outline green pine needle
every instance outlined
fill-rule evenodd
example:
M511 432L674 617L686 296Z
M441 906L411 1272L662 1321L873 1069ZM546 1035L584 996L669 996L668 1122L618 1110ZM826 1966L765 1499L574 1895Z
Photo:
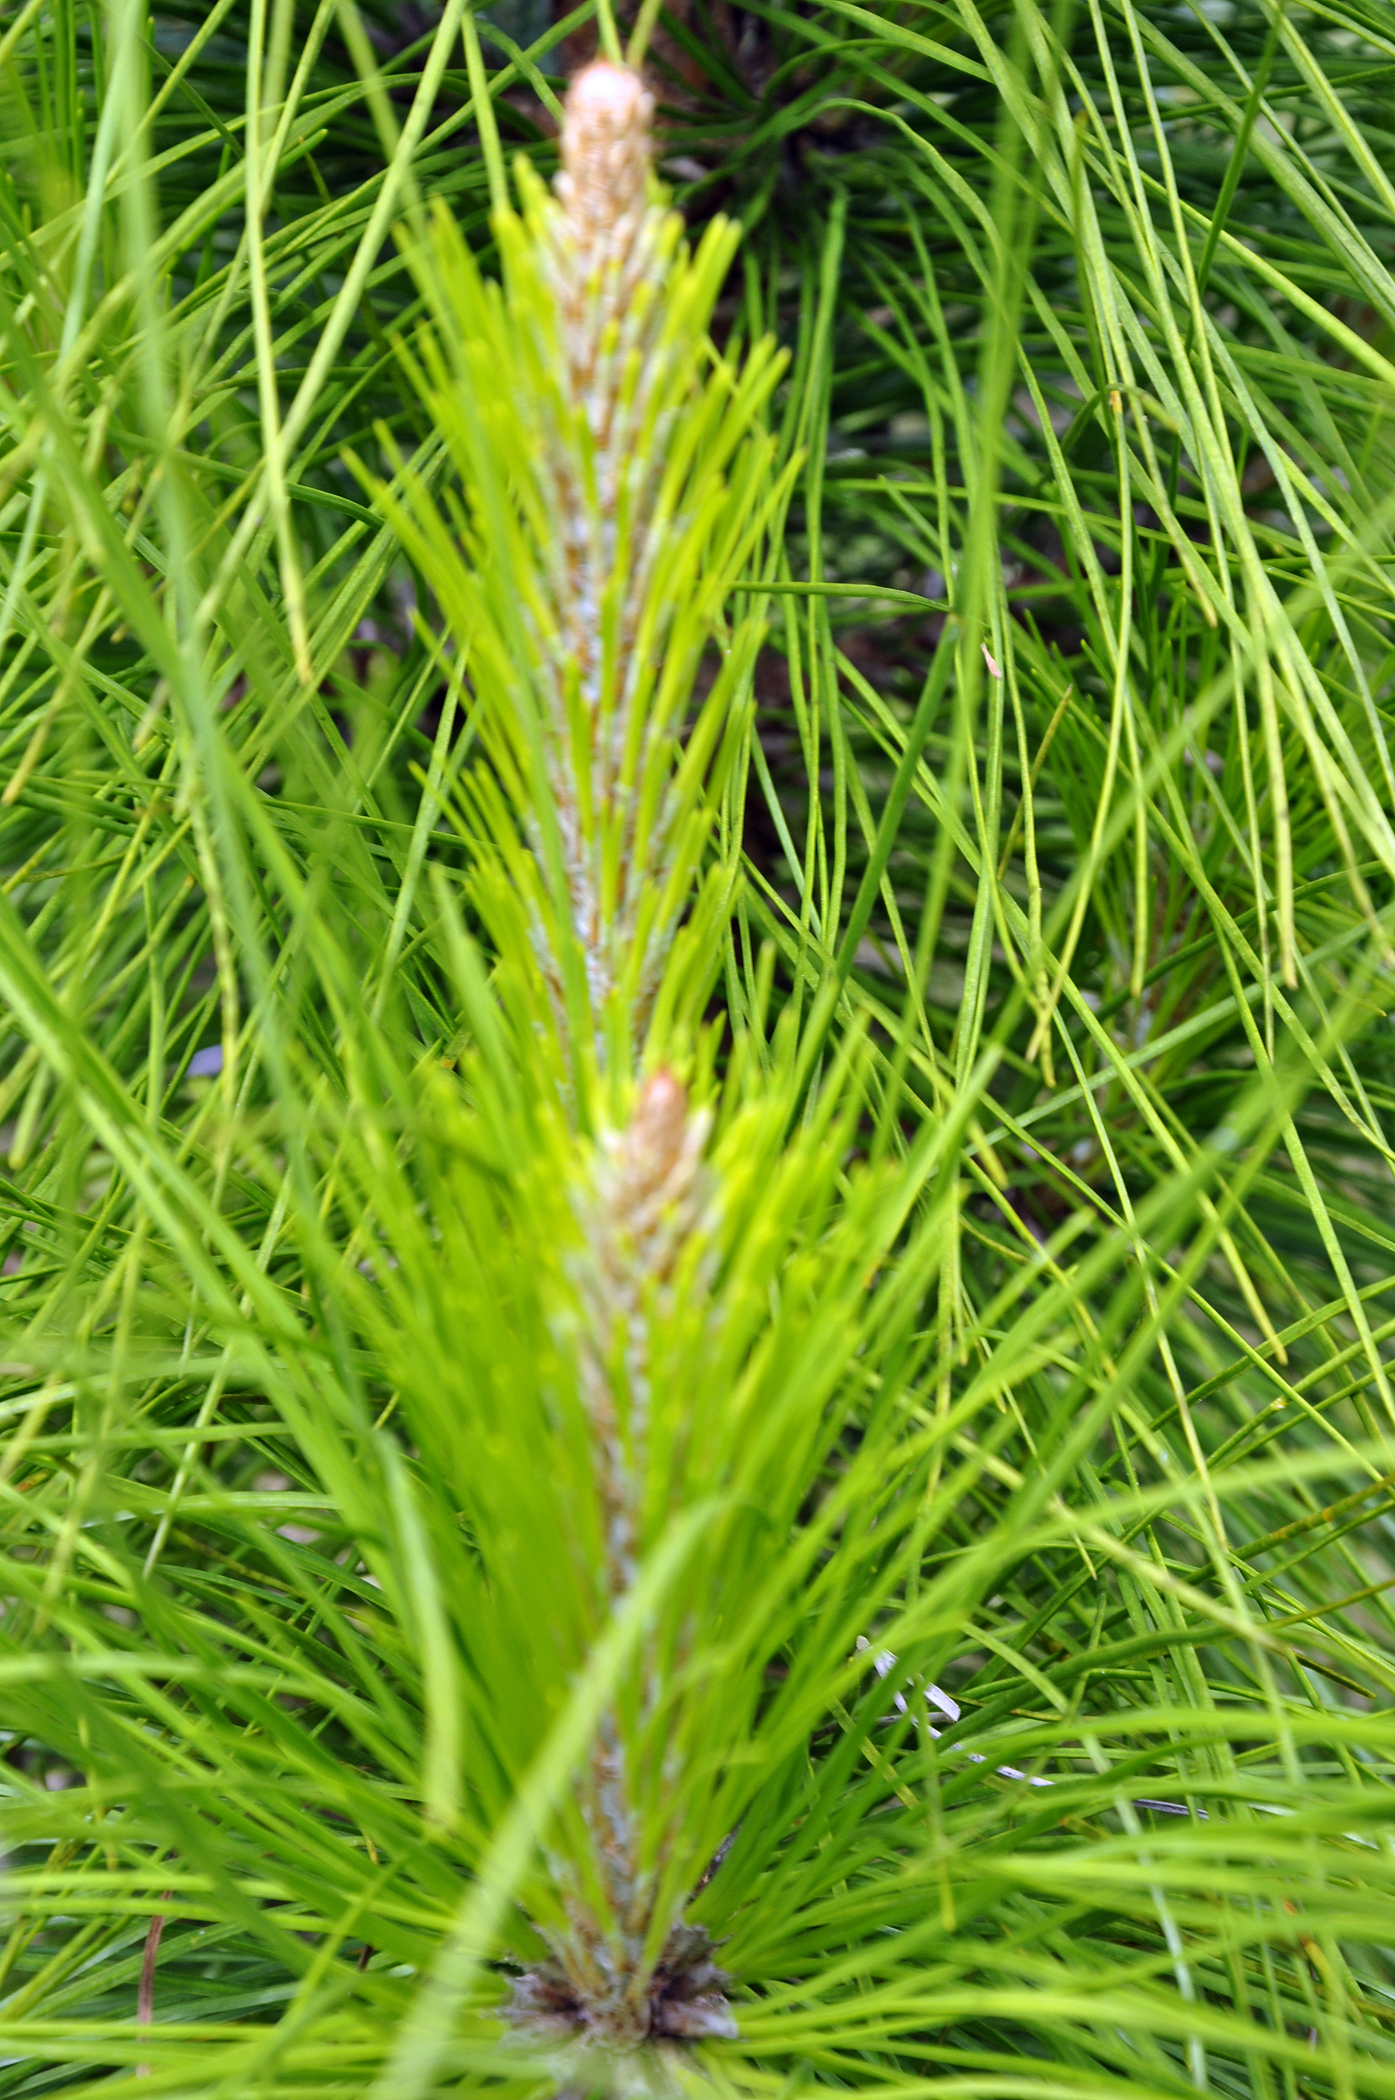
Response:
M1394 1036L1395 33L1379 6L945 4L550 11L243 0L144 10L16 3L0 20L0 1501L1 2093L301 2096L712 2090L755 2100L813 2086L952 2100L1395 2095L1395 1964L1390 1953L1395 1435ZM632 458L653 472L648 531L616 542L596 684L568 677L555 444L594 470L595 433L568 419L547 253L556 113L577 51L628 42L659 105L655 267ZM600 2047L582 1959L617 1959L640 2032ZM579 839L607 941L577 913ZM632 584L637 655L615 640Z

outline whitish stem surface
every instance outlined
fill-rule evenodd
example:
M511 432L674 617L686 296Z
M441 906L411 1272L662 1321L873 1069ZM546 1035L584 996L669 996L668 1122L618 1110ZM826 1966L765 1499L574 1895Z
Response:
M643 1518L655 1323L671 1311L674 1290L706 1296L697 1243L711 1193L702 1160L709 1119L690 1112L684 1088L671 1073L660 1071L644 1084L628 1126L603 1137L597 1169L580 1205L585 1244L577 1278L582 1311L581 1377L591 1428L604 1535L607 1588L617 1602L634 1580ZM644 1954L655 1938L655 1905L664 1870L663 1840L643 1858L625 1747L615 1713L603 1715L582 1780L582 1813L594 1850L588 1866L607 1897L598 1910L574 1864L554 1855L550 1863L569 1919L566 1932L544 1931L554 1959L526 1974L516 1986L511 2015L523 2027L626 2051L657 2037L733 2036L736 2032L706 1932L675 1917L667 1923L657 1960ZM651 1712L660 1687L647 1682L641 1695Z
M620 812L644 766L632 747L639 624L656 554L653 516L668 449L671 415L648 427L654 391L663 375L664 286L674 246L670 214L648 198L652 99L637 75L600 61L577 75L567 96L557 191L560 206L546 220L542 263L561 321L564 415L547 448L544 465L556 528L552 559L557 629L544 665L552 723L552 786L560 819L574 925L583 946L592 1010L600 1021L635 936L644 890L667 872L651 855L636 855L628 826L611 895L583 806ZM650 939L632 1025L639 1036L656 988L666 942ZM588 779L578 781L577 707L586 723ZM662 851L663 821L649 834ZM639 724L640 744L656 731Z

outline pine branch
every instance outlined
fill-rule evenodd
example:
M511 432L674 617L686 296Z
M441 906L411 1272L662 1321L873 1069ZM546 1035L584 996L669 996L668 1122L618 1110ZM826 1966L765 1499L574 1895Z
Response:
M438 220L437 250L448 299L409 365L458 466L467 510L447 518L417 485L380 496L428 575L463 649L493 776L466 783L473 831L483 850L475 894L503 955L513 947L509 910L490 871L525 899L560 1039L622 1074L645 1042L666 966L683 927L699 986L710 981L712 939L730 893L731 869L702 874L715 797L742 737L757 622L727 627L726 603L783 497L759 417L785 362L765 340L736 368L715 355L706 325L735 248L736 229L714 219L690 256L678 217L655 196L649 171L651 99L637 78L603 62L579 75L568 96L557 199L548 198L526 161L517 166L524 216L497 215L503 287L486 285L451 225ZM700 661L715 646L718 674L695 714L688 717Z

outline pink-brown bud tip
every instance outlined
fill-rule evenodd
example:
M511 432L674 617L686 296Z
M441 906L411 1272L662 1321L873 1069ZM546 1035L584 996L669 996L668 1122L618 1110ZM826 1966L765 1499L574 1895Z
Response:
M652 1181L659 1182L671 1172L681 1153L687 1126L687 1095L681 1083L668 1069L660 1069L643 1084L627 1137L633 1161Z
M640 76L628 68L599 59L574 76L566 98L561 145L563 169L557 184L559 195L579 237L586 242L644 204L653 101Z
M639 76L627 67L599 59L582 69L572 80L567 94L566 111L568 126L586 130L621 132L648 129L653 103Z

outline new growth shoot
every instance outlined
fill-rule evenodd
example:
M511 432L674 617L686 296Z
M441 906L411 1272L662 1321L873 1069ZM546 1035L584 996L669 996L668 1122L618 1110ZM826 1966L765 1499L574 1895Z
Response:
M727 624L726 608L782 498L760 414L785 360L766 339L737 368L714 352L707 327L736 246L737 229L717 218L690 254L678 215L667 208L650 172L651 97L637 76L603 60L580 73L568 94L556 197L521 159L516 173L523 211L495 214L503 284L486 283L449 219L437 220L443 307L422 345L418 377L468 496L445 516L419 488L385 500L462 643L490 768L471 778L471 819L479 855L475 900L501 952L509 952L520 897L560 1045L571 1061L624 1077L658 1019L662 1031L703 998L735 868L707 855L715 800L748 730L746 695L760 623ZM715 649L714 680L695 708L694 687L704 654Z

